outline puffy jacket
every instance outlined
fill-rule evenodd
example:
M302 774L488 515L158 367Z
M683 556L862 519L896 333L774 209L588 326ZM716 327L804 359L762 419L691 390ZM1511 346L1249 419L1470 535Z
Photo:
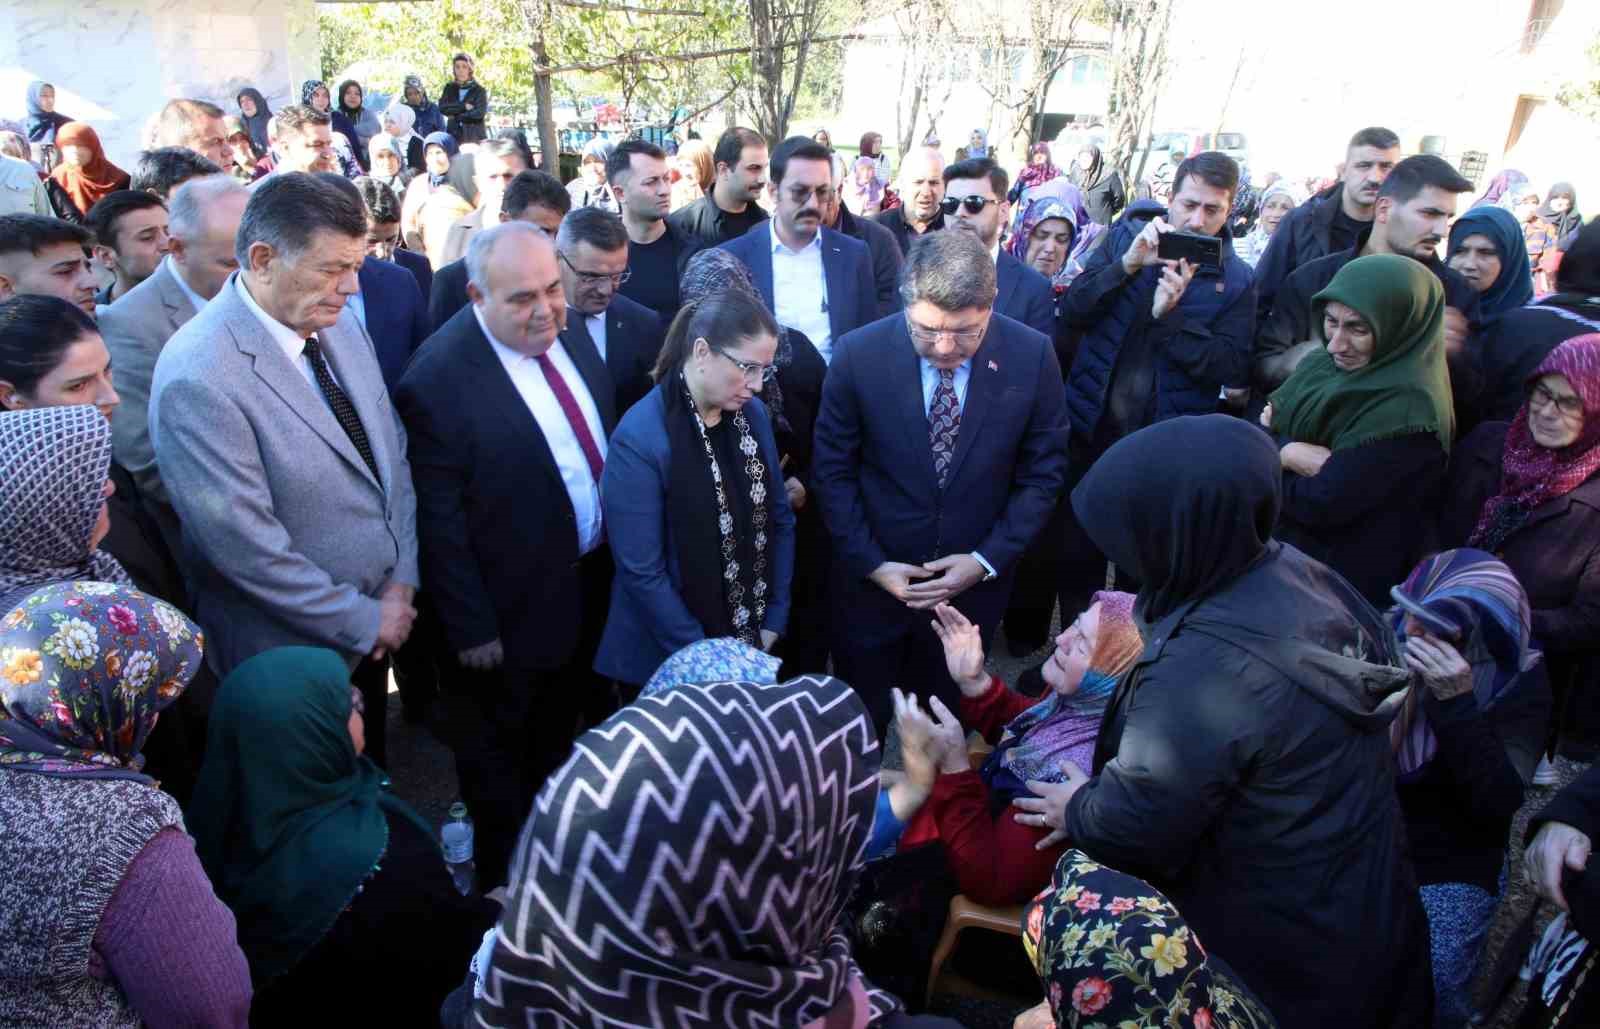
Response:
M1167 209L1151 200L1130 205L1065 293L1060 314L1066 325L1084 332L1067 383L1067 406L1073 434L1086 443L1094 440L1115 375L1127 373L1119 361L1125 342L1136 333L1153 333L1148 352L1155 364L1153 421L1215 411L1221 387L1244 384L1249 371L1255 323L1255 294L1250 268L1233 253L1231 239L1224 235L1222 268L1201 267L1173 310L1158 322L1150 316L1161 265L1146 268L1130 279L1121 268L1121 257L1151 217L1164 217Z

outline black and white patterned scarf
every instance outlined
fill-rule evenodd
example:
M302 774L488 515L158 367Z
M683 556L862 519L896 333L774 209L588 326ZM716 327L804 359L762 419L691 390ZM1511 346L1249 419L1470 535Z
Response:
M131 579L115 558L90 545L113 455L109 421L93 406L69 406L0 412L0 615L36 588L66 580L89 580L131 585Z
M879 747L864 705L848 686L831 677L806 677L775 685L740 683L678 686L635 702L583 737L539 793L514 857L511 886L474 1024L484 1026L803 1027L827 1018L827 1025L871 1026L900 1005L862 982L840 920L863 863L878 791Z

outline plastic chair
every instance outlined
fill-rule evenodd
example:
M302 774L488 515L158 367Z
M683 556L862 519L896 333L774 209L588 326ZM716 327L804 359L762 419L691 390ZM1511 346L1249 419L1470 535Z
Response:
M975 928L1010 935L1021 939L1023 905L992 907L978 904L961 895L956 895L950 902L946 924L932 958L928 977L925 1004L930 1003L945 964L953 952L959 935L963 930Z

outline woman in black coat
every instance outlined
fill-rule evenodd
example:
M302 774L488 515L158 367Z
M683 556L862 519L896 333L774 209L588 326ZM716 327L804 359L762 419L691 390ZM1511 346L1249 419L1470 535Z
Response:
M1093 778L1072 775L1061 785L1028 784L1041 795L1016 801L1031 824L1050 825L1090 857L1147 879L1167 894L1208 948L1223 957L1272 1010L1298 1027L1412 1027L1428 1025L1431 989L1427 927L1405 846L1388 730L1409 680L1391 629L1348 583L1299 551L1271 540L1282 493L1277 454L1260 431L1230 416L1208 414L1162 421L1122 439L1102 456L1070 497L1075 515L1098 548L1142 583L1135 609L1146 649L1114 693L1097 740Z
M1600 510L1600 367L1600 334L1570 339L1553 349L1528 380L1528 399L1511 423L1493 422L1480 426L1461 443L1452 463L1440 524L1440 537L1447 545L1468 544L1494 553L1510 567L1530 597L1534 643L1545 651L1555 696L1557 729L1578 756L1588 760L1600 738L1600 674Z

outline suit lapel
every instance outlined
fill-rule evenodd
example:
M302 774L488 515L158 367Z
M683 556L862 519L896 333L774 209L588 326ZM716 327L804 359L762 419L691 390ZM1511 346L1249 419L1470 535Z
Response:
M769 310L776 311L775 300L772 246L773 239L768 222L764 221L759 227L759 234L752 240L756 245L755 259L751 266L752 277Z
M1002 313L1010 311L1010 302L1020 277L1013 266L1019 263L1002 249L998 257L996 265L997 277L997 295L992 309Z
M380 484L386 493L391 490L392 463L396 455L388 452L388 434L383 431L383 420L394 418L385 403L380 410L379 399L386 398L386 392L369 377L368 371L377 369L377 356L355 316L348 306L336 324L320 333L324 354L337 380L355 408L369 442L381 479ZM355 455L360 470L371 472L351 443L348 449ZM359 355L364 349L371 357L371 365L364 367ZM368 304L369 325L374 305ZM348 435L339 427L340 433L348 444Z
M836 342L849 327L845 322L848 293L848 284L844 281L843 251L837 234L827 229L820 229L820 244L826 294L825 298L829 319L831 339Z
M616 395L615 380L606 362L602 360L580 313L569 308L569 329L573 324L573 316L576 315L577 331L570 336L563 332L562 343L568 355L578 369L599 414L605 436L608 440L615 428L616 418ZM616 350L613 342L618 338L614 334L608 336L608 355Z
M173 328L180 327L197 313L194 307L176 280L176 273L168 262L164 261L157 273L159 294Z
M463 348L468 361L478 367L480 373L476 380L482 384L485 402L497 412L495 422L506 427L508 435L514 439L527 441L534 462L550 476L565 498L565 487L559 468L541 427L512 381L508 372L486 337L469 307L465 316L468 322L463 329L468 334Z
M996 334L992 320L984 343L972 357L965 400L962 406L960 427L946 482L948 486L954 484L964 459L973 447L986 415L996 402L1004 381L999 371L999 362L995 355L999 349L994 338Z

